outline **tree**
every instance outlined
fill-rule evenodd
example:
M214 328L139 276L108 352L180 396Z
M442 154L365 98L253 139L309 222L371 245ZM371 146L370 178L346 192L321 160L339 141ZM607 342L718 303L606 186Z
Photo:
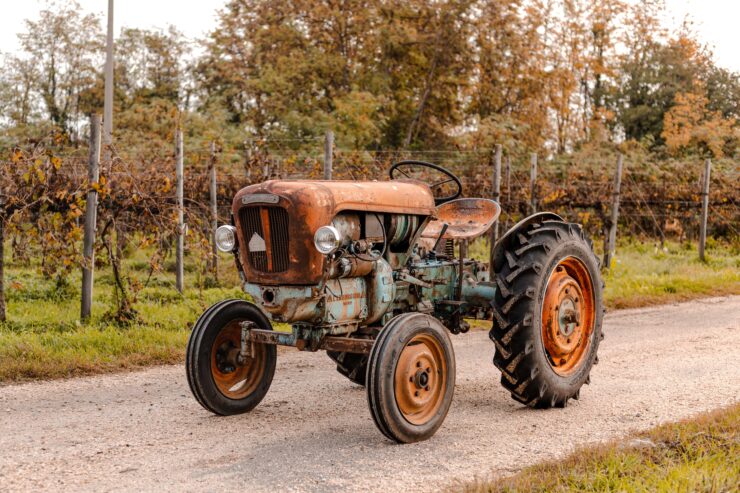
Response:
M81 94L94 85L101 59L102 35L100 20L96 15L80 15L80 5L73 0L60 7L50 2L40 13L39 19L34 21L26 20L26 32L19 35L22 52L21 59L34 64L38 71L30 90L38 96L43 106L45 115L53 124L69 134L76 134L85 112L81 105Z

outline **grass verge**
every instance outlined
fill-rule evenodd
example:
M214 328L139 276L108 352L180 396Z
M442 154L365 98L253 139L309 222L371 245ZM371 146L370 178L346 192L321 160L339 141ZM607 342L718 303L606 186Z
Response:
M664 425L624 440L616 441L604 445L580 449L565 459L528 467L513 477L487 482L469 483L454 490L469 493L542 492L685 492L735 492L740 491L740 408L740 404L678 423Z
M222 287L211 287L213 282L204 282L197 270L186 271L186 291L181 295L174 288L174 277L171 272L159 272L140 294L140 301L135 307L139 314L139 323L128 327L116 326L106 316L113 303L113 277L104 268L96 271L93 317L86 325L79 322L79 273L75 272L60 281L41 277L38 265L19 265L6 258L6 286L8 302L8 322L0 324L0 382L19 381L43 378L57 378L128 369L157 364L178 363L182 361L190 327L203 310L211 304L222 299L243 297L231 257L223 255L219 277ZM608 308L636 307L715 295L740 294L740 253L735 246L710 245L708 263L699 262L695 249L673 245L664 250L645 244L634 243L621 245L610 273L606 277L605 299ZM148 265L146 252L136 251L127 261L129 268L144 278ZM478 244L470 252L479 258L485 257L485 249ZM474 327L488 327L490 322L480 321Z

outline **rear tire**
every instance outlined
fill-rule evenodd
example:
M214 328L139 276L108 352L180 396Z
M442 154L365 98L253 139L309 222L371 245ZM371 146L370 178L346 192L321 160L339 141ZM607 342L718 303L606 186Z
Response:
M206 310L199 318L194 327L189 340L186 353L186 371L188 383L195 398L204 408L218 415L231 415L244 413L250 411L259 404L266 394L273 379L276 363L276 349L275 345L254 344L251 357L243 364L238 364L234 358L240 348L241 336L241 321L253 321L260 329L271 330L270 322L256 306L243 300L228 300L217 303Z
M509 239L494 269L497 290L493 303L493 326L489 334L496 347L494 364L502 372L501 383L519 403L538 408L564 407L571 398L578 399L581 386L589 381L592 367L597 361L598 344L603 337L601 328L603 315L602 283L599 271L599 262L593 251L592 246L579 225L555 220L544 220L529 226Z
M407 313L395 317L382 329L370 353L366 379L368 401L372 417L379 430L388 438L399 443L410 443L425 440L431 437L443 423L452 401L455 382L455 360L453 348L446 329L439 321L428 315L417 313Z

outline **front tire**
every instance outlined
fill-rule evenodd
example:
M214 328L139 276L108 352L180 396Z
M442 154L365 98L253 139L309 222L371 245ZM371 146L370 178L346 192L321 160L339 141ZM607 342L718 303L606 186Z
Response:
M578 399L582 385L590 381L590 372L597 359L598 342L603 338L601 327L603 315L602 283L599 272L599 263L588 240L579 225L555 220L545 220L534 224L510 238L494 270L498 289L492 303L493 313L493 326L489 334L496 347L494 364L501 372L501 383L519 403L538 408L564 407L571 398Z
M256 306L243 300L227 300L216 304L207 309L196 322L190 337L186 353L186 372L189 386L196 400L206 409L218 415L231 415L245 413L256 407L266 394L270 386L274 375L276 363L276 349L275 345L253 344L252 355L242 364L237 359L241 342L241 322L248 321L254 322L259 329L271 330L270 322Z
M455 382L455 359L452 344L445 328L439 321L428 315L417 313L407 313L395 317L383 328L375 342L369 357L366 381L369 407L376 426L387 438L400 443L410 443L425 440L431 437L443 423L452 401Z

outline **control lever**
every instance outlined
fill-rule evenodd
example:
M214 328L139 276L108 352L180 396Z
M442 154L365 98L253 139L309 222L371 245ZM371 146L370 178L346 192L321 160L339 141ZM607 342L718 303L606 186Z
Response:
M448 229L449 225L448 223L443 223L440 233L430 253L434 259L435 257L436 259L436 252L439 245L442 240L444 235Z

